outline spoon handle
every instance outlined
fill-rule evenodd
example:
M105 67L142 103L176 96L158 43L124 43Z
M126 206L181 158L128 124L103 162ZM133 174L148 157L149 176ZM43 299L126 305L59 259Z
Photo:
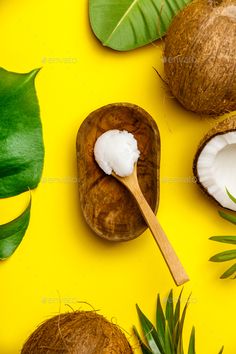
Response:
M145 198L136 179L136 183L132 183L130 186L126 182L126 185L129 189L131 193L132 193L138 204L144 218L147 223L158 246L163 256L173 278L177 286L179 286L190 280L184 269L177 255L169 241L165 233L152 210Z

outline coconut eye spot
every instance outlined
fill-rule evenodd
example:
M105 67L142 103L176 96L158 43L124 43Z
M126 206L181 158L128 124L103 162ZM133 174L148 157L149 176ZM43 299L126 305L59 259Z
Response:
M197 168L199 180L206 190L210 194L223 206L232 210L236 210L236 206L229 198L226 191L226 187L232 195L236 196L236 132L230 132L225 134L217 135L210 140L205 146L201 152L198 159Z
M134 164L138 161L140 154L136 140L132 134L124 130L123 131L117 130L109 130L100 136L97 140L94 147L94 153L95 159L99 166L106 174L111 175L113 171L119 176L122 177L128 176L132 174L134 168Z

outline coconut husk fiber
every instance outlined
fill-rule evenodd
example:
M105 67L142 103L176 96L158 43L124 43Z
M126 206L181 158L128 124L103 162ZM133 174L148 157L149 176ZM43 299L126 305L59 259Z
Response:
M105 319L105 318L94 311L78 311L71 313L64 313L51 318L39 326L30 336L22 348L21 354L52 354L56 353L65 354L132 354L133 352L130 345L122 331L114 324Z
M176 99L188 110L202 114L211 115L219 115L231 111L236 110L236 0L211 1L209 0L195 0L175 17L167 33L165 42L164 59L164 65L166 78L171 92Z

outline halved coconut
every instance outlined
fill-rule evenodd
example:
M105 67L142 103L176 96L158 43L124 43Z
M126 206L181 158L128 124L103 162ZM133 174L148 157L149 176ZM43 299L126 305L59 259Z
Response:
M203 139L199 147L194 160L193 171L198 183L205 192L212 197L223 207L236 211L236 204L228 197L227 190L234 196L236 196L236 116L232 116L217 124Z

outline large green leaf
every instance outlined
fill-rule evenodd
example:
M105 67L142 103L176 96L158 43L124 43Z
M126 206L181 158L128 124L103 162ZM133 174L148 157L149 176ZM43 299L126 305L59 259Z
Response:
M14 196L27 190L35 188L38 184L40 180L42 172L44 155L44 151L42 135L42 130L39 111L39 107L35 89L34 80L39 70L34 70L26 74L12 73L0 68L0 198Z
M120 51L125 51L137 48L152 42L162 37L166 32L174 16L191 1L189 0L90 0L89 4L90 20L92 28L96 36L104 45Z
M27 229L29 223L30 217L31 201L28 206L24 212L18 217L10 222L2 225L0 225L0 260L3 260L7 258L12 255L21 242L24 236Z

